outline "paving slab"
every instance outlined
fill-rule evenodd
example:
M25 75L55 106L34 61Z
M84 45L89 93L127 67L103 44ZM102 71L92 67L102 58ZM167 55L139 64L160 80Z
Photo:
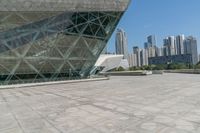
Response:
M22 88L6 89L0 89L0 132L5 133L200 133L200 75L184 74L170 74L143 76L111 76L109 80L94 81L90 82L63 83L49 84L41 86L23 86Z

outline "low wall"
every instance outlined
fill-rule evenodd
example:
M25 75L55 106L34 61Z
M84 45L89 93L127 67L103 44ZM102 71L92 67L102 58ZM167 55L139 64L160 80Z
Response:
M152 75L152 71L121 71L119 72L112 72L100 73L104 75L117 76L143 76Z
M163 70L152 70L152 74L161 74L162 75L164 73Z
M165 73L178 73L191 74L200 74L200 69L182 69L180 70L164 70Z

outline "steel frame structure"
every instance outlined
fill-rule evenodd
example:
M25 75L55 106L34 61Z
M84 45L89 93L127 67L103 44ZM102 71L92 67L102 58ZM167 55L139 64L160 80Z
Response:
M77 3L73 6L77 7L74 9L59 10L57 6L54 12L50 7L45 7L45 11L37 10L33 10L34 5L29 11L19 10L21 11L8 9L6 10L0 6L0 84L3 85L19 83L27 83L74 79L87 78L91 70L99 56L105 47L108 41L128 4L128 0L126 3L124 9L119 5L120 10L116 10L118 5L115 10L102 10L88 9L83 6L79 11L77 4L81 0L75 0ZM63 0L66 3L71 1L69 0ZM108 1L115 3L117 1L109 0ZM31 3L29 3L30 7Z

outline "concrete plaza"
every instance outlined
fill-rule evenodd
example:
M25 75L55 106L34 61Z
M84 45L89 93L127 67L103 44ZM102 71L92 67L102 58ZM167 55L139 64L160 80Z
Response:
M4 89L0 90L0 133L200 133L200 75L180 74L165 74L163 75L159 75L124 77L119 77L115 76L110 78L110 80L65 84L61 84L41 86L10 89Z

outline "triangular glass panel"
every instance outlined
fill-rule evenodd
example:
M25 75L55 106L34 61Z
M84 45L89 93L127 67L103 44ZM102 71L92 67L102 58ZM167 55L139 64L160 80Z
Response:
M105 32L102 28L100 28L96 35L96 36L105 38L106 35Z
M88 24L80 24L82 25L78 25L77 28L80 32L84 32L83 31Z
M89 23L87 27L84 31L83 34L91 36L94 35L94 34L90 25Z

